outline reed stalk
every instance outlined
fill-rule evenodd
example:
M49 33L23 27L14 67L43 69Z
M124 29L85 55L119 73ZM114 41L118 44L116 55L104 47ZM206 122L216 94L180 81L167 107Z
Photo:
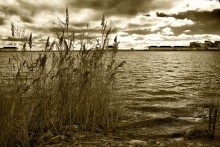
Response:
M30 146L33 142L36 143L33 138L49 130L57 132L65 126L78 125L81 131L99 132L105 134L114 130L117 126L120 120L121 112L121 107L118 95L116 81L116 76L118 68L122 67L125 62L117 63L115 59L119 43L115 36L113 51L108 51L107 47L111 29L107 29L107 25L103 16L101 25L102 35L102 44L99 43L98 39L94 39L94 48L87 49L87 40L81 39L81 48L79 52L72 52L76 38L74 32L69 32L69 12L67 7L66 12L66 22L61 27L63 31L50 45L49 40L49 36L45 45L45 51L49 48L49 51L55 48L60 52L56 53L52 52L46 52L41 53L37 56L30 52L25 52L20 55L13 55L10 66L14 67L13 73L14 77L11 83L5 86L10 86L10 92L5 92L0 85L0 111L2 118L0 121L0 146ZM30 50L32 49L32 32L28 42ZM22 48L26 49L26 42Z

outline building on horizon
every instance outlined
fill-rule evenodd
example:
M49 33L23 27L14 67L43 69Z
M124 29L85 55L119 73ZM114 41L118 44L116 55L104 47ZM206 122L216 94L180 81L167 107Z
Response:
M195 42L190 42L190 46L188 47L196 49L197 50L220 50L220 41L214 41L216 42L208 41L204 41L203 43Z
M175 49L171 46L149 46L149 50L154 51L171 51Z
M151 46L150 45L149 50L154 51L184 51L193 50L193 49L187 46Z
M219 48L220 48L220 41L215 41L214 43L214 47L215 46Z
M198 42L190 42L190 46L188 47L195 48L200 48L201 46L202 45Z
M0 51L18 51L18 48L16 47L8 47L10 46L6 47L0 48Z
M204 42L205 48L212 47L213 47L213 43L210 41L206 41Z

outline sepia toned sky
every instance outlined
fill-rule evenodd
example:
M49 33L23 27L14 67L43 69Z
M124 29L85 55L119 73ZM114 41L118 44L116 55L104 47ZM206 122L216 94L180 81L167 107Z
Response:
M27 37L32 31L34 38L33 42L37 48L42 47L48 36L53 36L60 31L58 20L65 20L65 8L68 7L70 20L71 30L79 34L89 30L92 34L98 32L93 30L100 26L102 15L105 15L109 26L113 29L112 38L117 35L120 42L120 48L128 48L143 49L151 45L189 45L189 42L194 41L202 42L205 40L215 41L220 39L220 4L219 0L0 0L0 47L2 46L9 45L16 41L18 42L23 39L15 39L11 38L11 23L13 22L16 27L20 29L25 28L25 33ZM89 24L89 29L87 29L87 24Z

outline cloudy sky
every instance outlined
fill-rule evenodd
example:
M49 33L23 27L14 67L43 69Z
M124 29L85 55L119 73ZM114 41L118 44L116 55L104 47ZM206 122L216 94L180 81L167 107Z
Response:
M109 25L113 30L112 37L117 35L120 42L120 48L127 48L144 49L151 45L189 45L189 42L194 41L202 42L205 40L215 41L220 39L220 4L219 0L0 0L0 47L12 44L22 39L14 38L16 39L11 38L11 23L13 22L15 26L21 30L25 28L25 33L27 37L32 31L34 38L33 42L36 48L43 47L48 36L53 36L60 31L58 18L65 21L65 8L69 7L69 12L71 28L73 30L78 34L85 32L87 30L91 33L96 34L99 27L100 27L102 15L104 14ZM89 29L86 28L89 23Z

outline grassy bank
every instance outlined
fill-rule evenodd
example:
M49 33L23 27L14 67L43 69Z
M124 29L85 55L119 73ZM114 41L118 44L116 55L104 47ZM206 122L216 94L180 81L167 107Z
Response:
M56 36L58 38L51 43L48 37L45 47L45 51L35 57L30 53L26 51L26 44L29 45L30 51L32 47L32 35L31 33L28 42L24 42L22 55L13 55L10 65L14 72L12 72L13 78L10 83L0 86L0 113L1 118L0 123L0 146L29 146L36 143L36 138L49 130L56 134L64 128L78 125L80 130L92 132L107 133L113 131L117 126L120 116L120 103L117 98L116 83L115 75L117 74L117 69L123 66L124 62L120 63L116 63L115 58L119 43L115 37L112 51L108 51L108 42L111 31L111 27L108 30L104 15L103 16L100 29L101 37L91 40L93 47L89 48L87 46L89 35L82 34L80 41L81 45L79 52L71 52L74 48L75 40L75 33L69 32L69 18L68 9L66 9L66 20L61 25L62 32ZM54 48L58 49L58 53L45 52ZM12 32L14 27L13 25Z

